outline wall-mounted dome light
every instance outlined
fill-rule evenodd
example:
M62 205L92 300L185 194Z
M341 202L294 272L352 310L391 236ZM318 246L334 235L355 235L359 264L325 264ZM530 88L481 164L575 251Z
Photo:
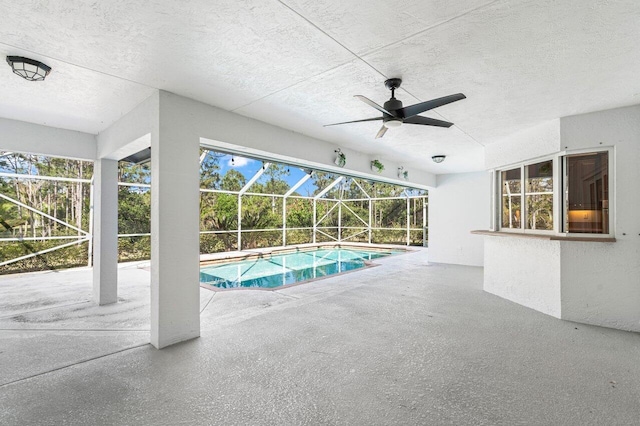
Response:
M11 66L14 73L29 81L43 81L50 72L51 68L45 64L29 58L14 56L7 56L6 59L7 63Z
M432 155L432 160L436 163L441 163L445 160L446 156L444 155L434 155L433 157Z

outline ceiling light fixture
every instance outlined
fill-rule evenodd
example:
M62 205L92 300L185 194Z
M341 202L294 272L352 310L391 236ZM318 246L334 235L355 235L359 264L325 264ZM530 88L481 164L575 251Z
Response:
M41 62L28 58L16 56L7 56L6 59L7 63L11 66L14 73L29 81L43 81L50 72L52 68Z
M389 119L383 123L384 127L389 128L395 128L400 127L403 123L402 119Z
M445 160L446 156L444 155L434 155L433 157L432 155L432 160L436 163L441 163Z

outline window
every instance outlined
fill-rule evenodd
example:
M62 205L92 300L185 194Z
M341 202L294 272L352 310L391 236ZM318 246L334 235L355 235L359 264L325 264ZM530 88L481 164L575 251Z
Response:
M521 168L517 168L501 172L502 194L502 228L521 228Z
M554 227L553 220L553 160L547 160L542 162L526 165L503 171L500 174L502 192L501 197L501 208L502 212L501 229L553 231Z
M610 198L609 166L610 150L599 152L592 152L560 156L533 163L526 163L519 166L496 172L499 183L499 229L526 232L596 234L610 234L610 216L609 212ZM559 186L554 181L554 168L560 169L558 165L562 165L562 172L556 172L556 178L561 180ZM559 223L554 223L554 216Z
M576 155L565 156L565 164L566 212L564 228L566 233L586 233L609 234L609 185L608 162L608 152L599 152Z
M526 229L539 230L553 230L553 161L549 160L543 162L529 165L525 167L526 173L525 204L526 202Z

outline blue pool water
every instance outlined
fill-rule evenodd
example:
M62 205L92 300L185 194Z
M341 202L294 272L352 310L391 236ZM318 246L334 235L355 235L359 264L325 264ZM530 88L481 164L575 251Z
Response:
M400 251L389 251L385 252L369 250L337 248L326 249L321 248L313 250L273 255L253 260L240 261L218 265L207 266L200 269L200 281L205 284L220 288L272 288L361 268L365 267L365 261L400 253Z

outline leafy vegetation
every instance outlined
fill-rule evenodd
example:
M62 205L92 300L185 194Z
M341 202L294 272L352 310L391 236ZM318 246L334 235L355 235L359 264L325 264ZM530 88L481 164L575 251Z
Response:
M338 179L339 175L315 171L309 185L289 195L286 200L282 196L291 189L292 172L287 165L271 164L244 194L238 194L252 176L245 176L238 167L229 167L229 157L211 152L201 162L201 191L200 206L201 228L200 251L206 253L282 245L313 242L314 202L309 197L317 196ZM71 178L73 182L5 177L0 178L0 193L51 217L47 217L4 198L0 198L0 239L0 263L85 238L90 225L90 180L93 174L93 163L29 155L0 153L0 172ZM371 242L406 244L408 219L410 227L419 229L410 231L411 244L422 245L422 222L424 193L409 199L409 213L403 187L348 178L344 178L316 201L317 241L369 241L368 221L372 223ZM118 243L120 261L148 259L150 255L151 172L148 165L137 165L121 162L119 166L119 186L118 224L120 237ZM81 243L0 266L0 274L86 265L89 257L88 242ZM375 198L403 197L396 199L369 200ZM299 176L304 176L300 170L295 169ZM287 230L283 235L284 219ZM239 223L241 227L240 239L238 229Z

